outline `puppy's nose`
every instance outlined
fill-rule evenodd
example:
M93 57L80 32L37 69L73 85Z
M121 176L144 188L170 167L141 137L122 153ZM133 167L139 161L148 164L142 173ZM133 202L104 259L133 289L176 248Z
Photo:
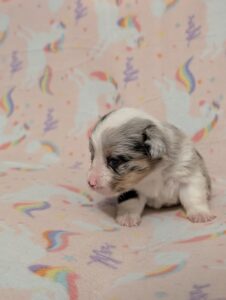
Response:
M90 178L89 176L88 182L89 186L94 189L97 187L97 179L96 178L91 176Z
M95 188L96 187L96 183L89 181L88 182L88 183L91 188Z

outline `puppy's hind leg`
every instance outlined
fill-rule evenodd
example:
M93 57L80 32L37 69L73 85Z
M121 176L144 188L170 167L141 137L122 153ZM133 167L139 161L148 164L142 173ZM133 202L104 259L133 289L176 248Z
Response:
M130 227L139 225L139 224L141 220L141 215L142 213L147 200L142 196L137 194L136 190L131 190L122 194L118 197L118 204L116 220L120 225L124 226L128 226Z
M182 185L179 193L180 201L185 210L187 214L187 216L190 221L195 223L212 221L215 217L211 212L209 207L208 198L209 191L207 189L207 185L205 179L202 174L199 174L195 176L187 183Z

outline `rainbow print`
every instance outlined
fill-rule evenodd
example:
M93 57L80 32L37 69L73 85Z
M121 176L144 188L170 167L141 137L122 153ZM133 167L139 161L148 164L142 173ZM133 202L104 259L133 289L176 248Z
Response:
M211 130L215 128L218 121L218 115L216 114L212 121L204 128L200 129L192 138L193 143L194 142L198 142L200 141L208 135Z
M12 94L14 90L14 87L12 88L4 95L3 96L1 100L0 98L0 108L2 108L5 112L7 116L8 117L9 117L13 114L14 110L14 104L12 98Z
M52 142L48 141L42 141L40 142L42 147L45 151L49 153L53 153L57 155L59 155L59 151L56 145L55 146Z
M13 171L17 171L30 172L39 171L45 169L44 167L36 167L38 168L32 167L13 167L8 170Z
M183 219L187 219L187 217L184 211L178 210L180 211L176 212L176 217L182 218Z
M49 208L50 208L50 204L48 202L44 201L42 202L22 202L16 203L14 204L14 208L18 211L23 213L33 218L34 217L32 213L34 211L38 211L45 210Z
M114 287L121 285L124 285L135 281L148 279L151 278L158 277L171 274L182 270L186 264L186 260L185 262L184 260L177 264L164 265L148 273L130 273L123 277L115 281Z
M127 17L123 17L118 20L117 23L118 26L124 29L127 28L134 28L139 32L141 32L141 27L139 22L138 21L136 16L125 16Z
M89 201L93 201L92 197L90 195L85 192L84 192L77 188L73 186L63 184L59 184L58 186L67 189L65 190L70 190L68 191L74 192L78 194L82 194L81 195L86 197Z
M192 57L188 59L185 64L180 66L177 71L176 74L176 79L185 86L186 89L189 94L192 94L194 91L196 87L196 82L194 76L191 72L189 68L190 68L190 65L193 59L193 57Z
M26 135L23 135L22 137L16 140L4 143L5 144L0 144L0 151L3 150L5 150L12 146L14 146L20 144L26 137Z
M49 279L64 286L67 291L70 300L77 300L78 298L78 292L76 284L77 276L72 270L66 267L51 266L45 265L33 265L29 267L30 271L39 276L42 277Z
M50 89L50 83L52 79L52 70L50 66L46 66L44 70L44 72L39 81L39 86L41 90L43 93L47 93L52 95L52 93Z
M62 50L64 41L64 34L62 34L60 38L57 40L53 42L46 45L44 49L44 51L52 53L56 53ZM65 28L65 25L61 22L60 21L59 25L61 28Z
M94 78L98 79L102 81L108 81L114 85L116 89L118 88L118 84L117 83L114 79L114 78L108 75L104 72L100 71L95 71L91 73L90 72L90 76Z
M69 236L77 235L77 233L70 232L62 230L51 230L43 232L43 237L47 240L48 244L47 247L47 251L52 252L56 252L61 251L67 247L68 245Z
M192 138L193 143L194 142L198 142L200 141L207 136L210 132L212 130L216 127L217 124L219 119L218 115L220 110L220 102L217 100L212 102L212 105L211 109L215 111L215 114L211 122L205 127L201 129L196 133L194 135ZM203 105L205 102L205 100L201 100L200 103L200 105Z
M144 278L141 279L147 279L151 277L157 277L162 275L166 275L167 274L176 272L182 270L186 263L187 262L183 261L178 264L167 265L160 267L157 269L149 273L145 274Z
M222 230L224 231L220 231L215 233L203 235L195 237L192 238L179 241L175 242L179 244L191 243L203 241L213 239L220 237L224 235L226 235L226 230Z
M7 35L7 31L0 31L0 47L2 43L3 45L4 40L5 40Z
M45 169L45 166L41 165L34 165L21 162L17 161L5 161L1 163L2 169L2 170L7 171L23 171L27 172L32 171L37 171Z
M176 4L178 4L176 3L180 0L165 0L165 5L167 10L171 8Z

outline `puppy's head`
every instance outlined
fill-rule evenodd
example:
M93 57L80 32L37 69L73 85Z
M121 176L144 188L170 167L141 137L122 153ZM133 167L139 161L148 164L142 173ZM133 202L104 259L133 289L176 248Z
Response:
M134 109L124 108L112 112L101 119L96 125L91 135L89 142L91 157L91 165L88 178L89 185L95 190L105 195L116 195L132 188L151 172L155 168L157 167L164 157L166 150L166 143L163 131L160 123L144 113Z

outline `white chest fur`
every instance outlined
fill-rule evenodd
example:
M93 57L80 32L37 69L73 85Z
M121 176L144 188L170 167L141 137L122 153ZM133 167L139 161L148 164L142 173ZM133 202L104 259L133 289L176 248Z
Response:
M162 170L158 170L145 177L135 188L139 193L140 194L144 196L148 199L147 204L152 207L157 208L159 208L165 205L166 206L170 206L175 204L178 203L179 197L179 182L171 176L164 176L164 174Z

